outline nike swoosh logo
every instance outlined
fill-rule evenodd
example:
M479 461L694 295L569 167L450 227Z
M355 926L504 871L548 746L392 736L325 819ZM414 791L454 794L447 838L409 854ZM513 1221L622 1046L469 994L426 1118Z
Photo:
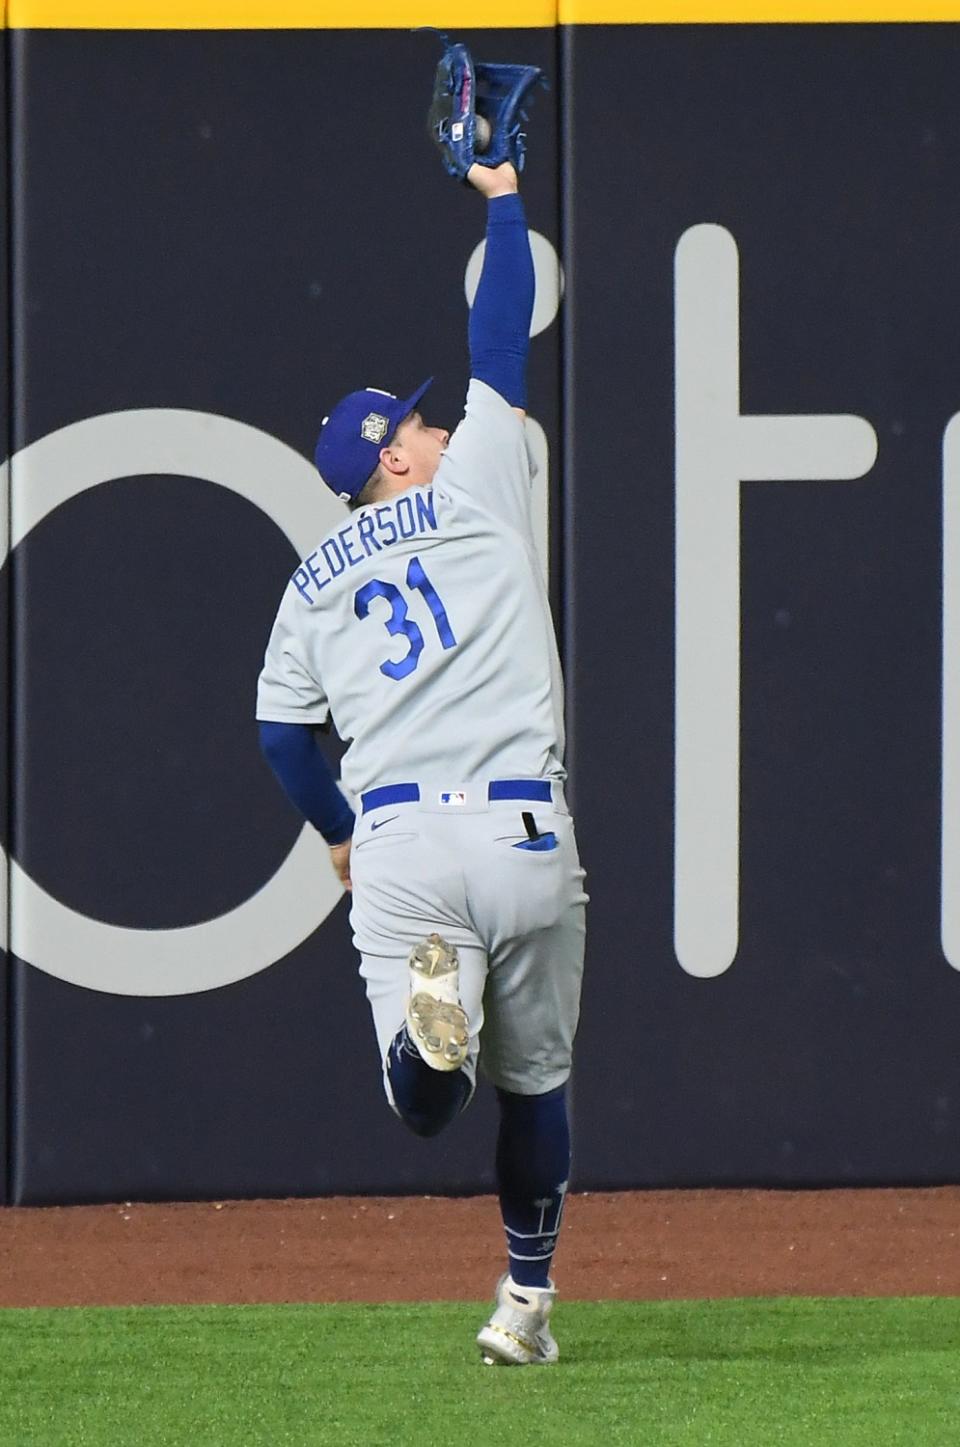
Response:
M391 816L388 818L371 823L371 831L374 831L395 820L398 816Z

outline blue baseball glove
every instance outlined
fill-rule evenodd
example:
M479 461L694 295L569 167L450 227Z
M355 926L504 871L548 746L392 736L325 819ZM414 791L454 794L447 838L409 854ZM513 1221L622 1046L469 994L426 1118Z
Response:
M481 62L474 62L467 47L441 36L445 48L436 70L428 122L429 133L449 174L464 179L470 166L476 162L492 169L509 160L519 173L525 164L526 136L521 126L528 119L524 106L537 84L547 86L544 71L534 66Z

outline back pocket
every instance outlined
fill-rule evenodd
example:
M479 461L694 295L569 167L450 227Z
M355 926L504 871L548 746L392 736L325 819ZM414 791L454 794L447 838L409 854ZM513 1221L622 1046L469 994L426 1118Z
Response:
M523 839L513 844L512 848L535 852L547 852L557 849L558 843L556 833L548 832L540 835L535 839Z

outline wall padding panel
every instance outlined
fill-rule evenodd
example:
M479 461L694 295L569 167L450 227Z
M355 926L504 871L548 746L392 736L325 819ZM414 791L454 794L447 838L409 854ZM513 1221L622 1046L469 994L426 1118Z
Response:
M960 299L954 253L960 218L960 121L954 99L960 32L956 26L585 27L569 35L569 229L575 304L567 353L572 453L568 482L573 762L581 841L591 888L590 968L578 1050L578 1181L595 1186L928 1182L960 1180L960 977L940 949L941 559L944 430L960 404ZM787 422L765 440L734 421L738 370L742 414L861 417L877 437L877 460L859 480L833 481L851 463L850 437L815 426L826 459ZM677 778L694 784L684 838L674 824L675 583L685 619L699 620L679 641L684 687ZM738 614L733 661L733 762L724 734L731 675L719 620ZM720 972L698 978L674 957L674 898L692 964ZM675 367L675 255L683 237L676 309L684 340L682 376ZM617 146L600 95L619 97ZM678 535L675 475L684 477L685 527ZM735 959L725 951L732 877Z
M564 308L532 342L530 408L549 442L553 583L567 671L572 791L591 896L588 966L575 1084L575 1184L581 1187L926 1182L959 1180L960 864L953 862L953 634L947 629L948 726L943 729L943 566L952 598L951 496L960 487L958 286L960 123L954 103L960 32L955 25L594 26L462 34L480 55L542 63L555 86L537 99L524 187L531 225L562 253ZM386 1111L344 903L326 908L322 872L227 943L192 931L273 893L299 828L258 756L252 714L258 660L311 503L282 529L329 401L363 383L409 389L433 372L432 417L455 422L467 376L465 266L483 232L482 203L445 179L424 135L421 96L437 54L425 37L396 32L16 32L11 32L14 370L13 629L13 757L12 1198L20 1203L357 1191L489 1190L494 1116L485 1093L441 1142L416 1142ZM281 928L315 887L317 919L290 939ZM253 951L269 966L251 974L230 964Z
M129 409L181 409L214 415L204 437L219 438L217 418L234 419L272 438L278 478L311 454L320 418L338 396L366 383L408 391L433 372L430 416L455 423L467 382L465 266L484 229L483 202L447 180L429 146L416 74L428 88L437 53L430 38L399 33L36 33L11 35L19 126L15 196L20 212L17 446L24 448L101 414L125 414L116 430L60 435L55 469L46 452L32 451L23 487L76 489L79 469L96 457L119 474L68 497L39 520L17 549L18 669L15 857L28 880L15 900L23 956L16 968L15 1197L19 1203L359 1191L473 1191L492 1185L492 1112L485 1096L440 1144L416 1141L383 1102L376 1049L342 902L295 946L281 948L281 910L260 927L267 969L217 989L155 998L133 993L143 987L143 934L198 925L240 907L280 870L300 827L258 754L253 712L256 679L274 610L299 554L262 507L190 468L207 445L190 430L180 456L166 444L183 420L130 418ZM527 197L531 225L557 242L555 101L537 100L539 166L531 168ZM531 408L559 455L557 326L533 342ZM554 67L553 33L497 33L496 49ZM230 950L211 946L195 965L199 980L230 967ZM168 969L180 973L199 946L172 943ZM130 931L128 959L115 932L89 933L89 919ZM242 472L245 447L226 447ZM270 498L268 465L256 484Z
M6 383L0 390L0 430L4 459L8 458L10 450L9 419L12 378L10 339L9 278L9 244L12 221L9 203L8 172L9 159L6 54L9 37L3 33L4 67L0 82L0 173L2 177L3 219L0 229L0 345L5 362ZM6 563L9 541L9 516L10 494L8 469L4 469L0 485L0 539L4 560L0 575L0 685L5 703L0 713L0 828L5 846L9 836L9 727L11 694L9 671L10 605L10 570ZM5 856L0 867L0 1048L0 1203L7 1202L9 1177L8 1082L10 1067L10 974L6 949L8 933L8 868Z

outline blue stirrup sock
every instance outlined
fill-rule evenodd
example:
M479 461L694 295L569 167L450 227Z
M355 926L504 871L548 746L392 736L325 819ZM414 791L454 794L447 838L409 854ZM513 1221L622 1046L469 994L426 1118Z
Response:
M473 1084L462 1069L446 1072L433 1069L423 1060L404 1025L394 1038L387 1053L386 1068L397 1111L404 1122L415 1134L425 1137L434 1136L452 1122L470 1100Z
M516 1284L540 1288L548 1285L550 1268L559 1233L570 1168L570 1136L564 1085L541 1096L523 1096L497 1089L501 1113L496 1158L500 1206L507 1239L510 1275Z

